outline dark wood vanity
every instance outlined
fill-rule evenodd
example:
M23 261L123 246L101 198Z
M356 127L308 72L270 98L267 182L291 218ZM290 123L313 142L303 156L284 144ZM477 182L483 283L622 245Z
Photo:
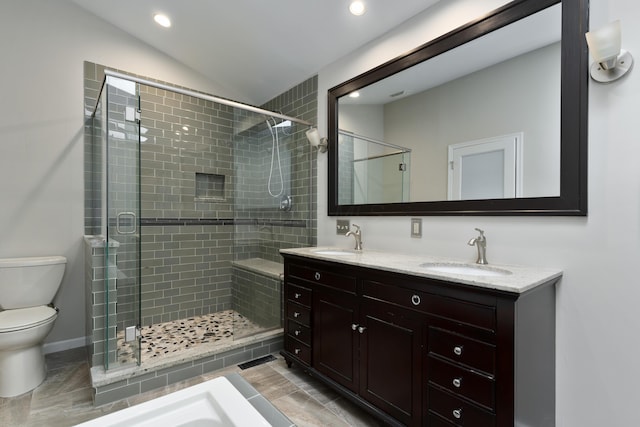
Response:
M317 258L296 254L292 250L282 254L285 261L284 305L285 309L285 341L283 355L289 366L295 363L389 425L432 426L553 426L555 422L555 285L559 274L523 292L512 292L365 266L339 258L334 260Z

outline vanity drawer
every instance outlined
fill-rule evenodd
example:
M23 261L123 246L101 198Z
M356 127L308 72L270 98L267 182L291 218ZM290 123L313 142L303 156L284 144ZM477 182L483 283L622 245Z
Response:
M305 326L310 326L310 309L301 305L290 302L286 304L286 315L288 319L291 319Z
M486 427L491 427L496 425L495 415L492 412L484 410L449 393L432 386L428 386L428 392L429 412L440 416L457 426Z
M346 291L349 292L355 293L356 289L356 281L355 277L347 274L342 274L331 271L325 267L317 266L312 264L308 265L292 264L289 267L288 272L291 277L297 278Z
M427 293L404 288L393 284L387 284L374 281L365 280L363 283L363 296L372 298L395 304L410 309L426 313L427 307L426 301L429 297Z
M441 296L404 287L393 284L388 284L366 280L362 282L364 295L396 304L408 308L446 319L489 331L494 333L497 319L494 306L479 304ZM422 285L415 283L416 288Z
M311 307L311 297L312 293L310 289L287 283L286 288L286 298L289 300L294 301L306 307Z
M494 333L496 330L497 319L495 306L491 306L472 302L464 301L452 298L434 295L429 295L426 303L428 312L433 315L478 328Z
M311 348L308 346L295 340L289 339L285 341L285 350L289 353L293 355L301 360L307 364L311 364Z
M311 332L309 327L301 324L290 319L287 319L287 330L289 336L306 344L309 345L311 344Z
M435 354L454 362L463 364L480 370L490 374L495 374L496 370L495 363L495 346L452 332L431 326L429 327L428 344L428 354Z
M435 384L452 392L466 397L491 410L495 410L495 382L493 378L478 373L455 364L446 362L434 357L429 357L429 382Z

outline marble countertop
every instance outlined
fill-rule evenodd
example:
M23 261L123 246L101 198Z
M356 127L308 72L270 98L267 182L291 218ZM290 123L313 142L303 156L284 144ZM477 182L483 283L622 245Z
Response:
M329 247L307 247L309 248L280 249L281 254L294 255L317 260L332 261L344 264L406 274L421 277L443 280L478 287L521 294L551 280L562 276L562 271L558 269L494 264L478 267L490 270L505 271L509 274L494 276L452 273L435 271L423 266L425 264L448 266L453 265L474 266L476 265L467 261L424 255L411 255L369 250L358 251ZM340 254L323 254L318 251L334 251Z

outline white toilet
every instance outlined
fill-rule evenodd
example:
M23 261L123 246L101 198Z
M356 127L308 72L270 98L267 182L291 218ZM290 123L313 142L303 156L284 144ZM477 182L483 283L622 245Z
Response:
M0 397L12 397L28 392L42 383L46 376L46 369L42 347L42 343L51 330L56 319L58 310L50 306L60 286L67 262L66 258L61 256L0 259Z

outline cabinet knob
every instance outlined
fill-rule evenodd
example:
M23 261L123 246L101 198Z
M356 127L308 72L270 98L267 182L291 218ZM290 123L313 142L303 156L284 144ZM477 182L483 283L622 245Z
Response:
M295 350L294 348L294 352L296 355L300 354L301 350L302 349L297 348Z
M452 411L453 417L457 419L461 419L462 417L462 408L457 408L459 409L455 409Z
M299 312L295 312L293 313L294 317L294 318L298 318L300 315L300 313Z
M359 326L358 328L358 332L362 334L366 329L366 327Z
M316 272L314 276L315 280L320 280L321 276L319 272Z
M461 388L462 378L454 378L452 381L453 386L457 388Z
M463 350L463 346L455 346L453 349L454 354L458 356L462 355Z
M301 334L301 331L299 330L295 330L294 333L297 337L298 336Z
M295 293L294 296L295 299L299 299L301 296L301 294L299 293Z
M358 325L357 324L352 324L351 327L353 331L356 331L358 327Z
M421 299L419 295L414 294L411 298L411 300L412 304L416 306L420 304L421 303Z

